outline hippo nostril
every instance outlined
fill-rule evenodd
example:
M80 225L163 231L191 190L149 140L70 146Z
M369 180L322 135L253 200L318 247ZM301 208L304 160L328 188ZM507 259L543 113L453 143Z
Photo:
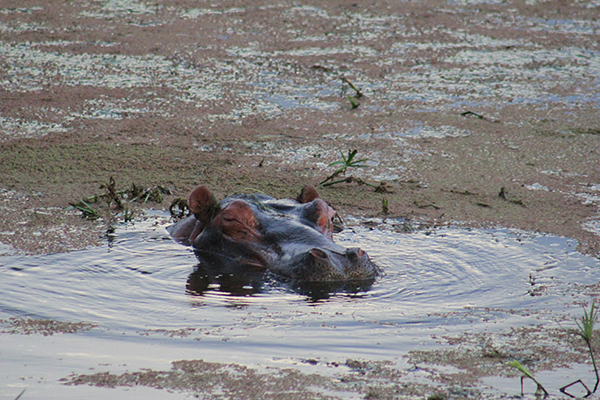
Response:
M362 258L366 254L362 249L358 248L351 248L346 251L346 255L350 261L356 261L360 258Z
M322 250L317 248L313 248L310 252L314 257L323 259L327 259L327 253Z

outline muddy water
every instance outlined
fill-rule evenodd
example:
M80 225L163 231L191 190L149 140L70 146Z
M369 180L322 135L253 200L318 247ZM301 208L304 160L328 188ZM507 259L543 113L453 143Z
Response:
M32 399L43 393L45 398L83 396L87 398L104 397L106 389L63 386L57 381L72 374L135 371L144 368L168 370L173 360L192 359L280 367L291 367L332 375L331 362L344 363L346 359L390 360L402 371L418 371L404 359L410 351L440 348L435 338L470 333L492 333L536 325L556 326L556 319L569 328L573 317L582 313L576 302L589 302L578 286L599 282L600 261L574 251L575 242L563 238L506 230L469 230L454 228L401 234L400 221L389 221L372 230L357 226L338 234L335 240L346 246L359 246L367 251L386 273L367 290L315 295L299 293L282 283L267 280L260 289L234 295L215 283L200 295L185 288L197 261L191 251L173 242L164 231L169 222L165 214L155 213L136 223L119 226L102 247L68 253L37 256L5 256L0 259L0 318L5 320L0 343L2 395L12 399L25 387ZM73 333L37 331L17 326L12 318L88 323ZM166 392L140 388L120 389L121 398L167 396ZM503 393L509 380L516 393L518 379L486 382L493 393ZM592 374L583 365L580 370Z

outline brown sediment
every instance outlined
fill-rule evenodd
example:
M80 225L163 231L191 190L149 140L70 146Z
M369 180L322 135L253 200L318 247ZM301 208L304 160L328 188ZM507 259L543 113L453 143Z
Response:
M387 398L408 399L435 393L440 390L435 387L419 383L407 383L402 380L408 374L390 367L387 362L368 362L348 359L345 363L333 363L328 366L341 371L333 376L306 373L290 368L269 368L261 370L236 364L214 363L197 360L182 360L173 362L171 371L160 371L148 370L126 373L118 375L105 372L90 374L73 375L61 380L65 385L89 385L114 388L142 385L159 389L179 391L207 399L291 399L333 399L346 398L350 395L360 395L366 398ZM474 394L479 392L475 389L471 389Z
M97 325L85 322L71 322L57 321L49 319L21 318L11 318L7 320L0 320L0 333L32 335L33 334L40 334L44 336L49 336L55 334L74 333L87 331L97 326Z

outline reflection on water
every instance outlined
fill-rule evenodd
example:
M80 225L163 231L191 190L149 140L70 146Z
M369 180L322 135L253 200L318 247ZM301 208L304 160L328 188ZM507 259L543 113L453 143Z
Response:
M203 262L196 265L187 280L186 288L189 294L201 296L208 292L219 292L225 295L242 296L249 296L265 292L266 288L279 285L301 295L306 296L307 300L312 301L324 300L341 293L358 293L370 291L375 279L339 282L307 283L290 282L261 271L249 270L247 265L237 265L225 268L221 265L211 265L203 258Z
M580 307L574 302L587 301L579 286L598 282L600 278L599 260L578 254L572 241L552 236L502 230L472 230L448 228L430 232L396 233L393 221L372 230L358 226L336 235L336 241L347 247L362 247L384 271L384 276L365 286L296 288L257 273L237 274L219 274L205 266L199 266L194 254L171 240L164 229L169 223L164 214L156 214L142 221L120 227L106 246L69 253L38 256L0 256L0 320L17 317L93 323L99 327L73 336L82 338L79 351L87 354L83 360L65 353L61 357L70 360L64 374L99 364L132 366L139 357L141 367L149 367L181 358L201 358L211 361L272 364L308 358L332 360L355 358L400 360L409 350L435 348L431 335L504 330L514 327L550 323L580 314ZM51 357L44 363L27 367L46 371L61 343L78 339L54 337L55 348L42 346L33 338L18 335L8 342L23 340L36 346L39 357ZM26 365L29 354L3 340L0 349L15 364ZM18 378L19 372L13 372L3 379ZM117 351L123 345L127 346L127 352ZM167 332L187 332L181 336Z
M107 246L68 253L37 256L5 256L1 258L1 292L7 294L0 299L0 309L4 317L19 316L88 321L123 330L178 326L190 316L190 305L220 306L238 300L259 306L272 302L281 311L299 307L310 297L311 288L296 288L256 271L238 271L204 263L199 265L192 251L172 241L165 230L168 220L159 213L142 221L121 227L107 240ZM435 324L439 322L430 314L452 311L466 307L518 309L524 308L541 313L567 311L572 301L564 296L571 285L595 283L600 277L597 260L578 254L571 240L523 232L471 230L448 228L431 232L395 233L392 221L374 230L355 226L336 235L336 241L344 246L364 248L385 273L372 284L322 287L322 292L334 293L323 297L320 305L325 311L349 308L356 312L376 307L380 318L402 324L402 315L421 318ZM352 300L356 293L362 293L360 303ZM152 321L145 317L152 312Z

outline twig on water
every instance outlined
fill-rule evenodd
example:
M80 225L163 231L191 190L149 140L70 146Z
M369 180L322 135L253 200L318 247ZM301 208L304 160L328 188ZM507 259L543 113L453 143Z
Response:
M343 83L346 83L356 92L355 97L357 98L361 98L363 95L363 93L349 80L345 77L341 77Z
M349 80L345 77L341 76L342 84L342 95L343 95L345 91L343 85L343 84L347 84L355 91L355 95L353 96L347 95L347 97L351 104L351 108L354 109L359 107L360 106L360 102L358 102L358 98L359 100L363 95L363 93Z

